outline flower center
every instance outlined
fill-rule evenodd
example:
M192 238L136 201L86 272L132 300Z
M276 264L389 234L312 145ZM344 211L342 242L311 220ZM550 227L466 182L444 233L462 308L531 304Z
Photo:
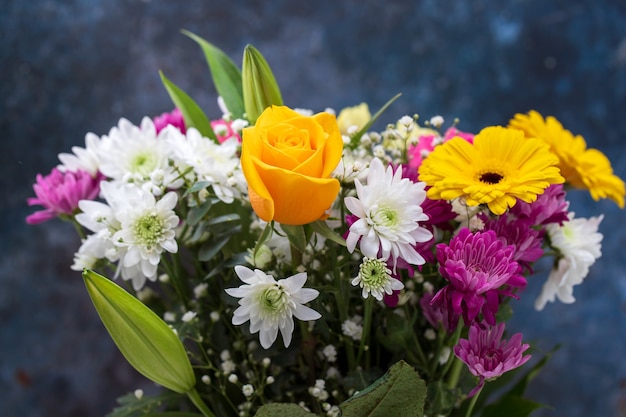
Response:
M487 370L491 370L495 369L498 365L502 363L502 354L501 350L497 349L487 349L482 356L484 368Z
M479 180L484 183L489 184L497 184L504 178L501 174L493 172L487 172L480 175Z
M130 161L130 171L136 173L144 174L148 174L153 171L157 164L157 159L155 155L149 152L145 152L136 154Z
M151 250L153 245L155 245L161 238L164 232L164 223L162 219L155 214L148 214L138 219L134 227L134 232L136 237L139 242L147 246L147 250Z
M385 263L379 260L373 259L368 259L361 264L359 270L359 275L364 286L371 288L382 288L389 278L389 271L387 268Z
M399 217L397 210L392 209L388 207L383 207L373 206L372 214L371 218L374 225L377 226L381 226L391 228L395 227L398 223Z
M259 300L262 307L264 311L271 314L275 314L283 312L288 302L286 293L280 285L274 284L275 285L270 285L260 293Z

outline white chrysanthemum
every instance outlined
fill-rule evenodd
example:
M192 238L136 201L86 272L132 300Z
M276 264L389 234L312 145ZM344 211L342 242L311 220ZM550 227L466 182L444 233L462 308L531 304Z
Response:
M76 221L94 234L84 241L76 255L74 269L83 265L87 267L88 258L96 257L101 259L105 258L112 262L117 262L122 254L123 250L114 244L112 237L121 227L120 221L116 218L116 212L122 209L126 204L123 193L119 191L119 187L109 182L102 182L100 185L102 198L104 198L105 203L97 201L87 200L81 200L79 203L80 213L75 216ZM91 262L95 263L92 258Z
M362 287L362 297L367 298L370 294L380 302L385 294L391 295L395 291L401 290L404 286L400 280L396 279L391 276L391 271L383 260L371 259L365 257L360 265L358 275L351 281L352 285Z
M250 321L250 333L259 332L260 345L267 349L273 344L277 337L278 330L280 330L285 348L290 344L294 327L293 317L305 321L316 320L322 316L314 310L303 305L317 297L319 293L316 289L302 288L306 281L307 277L306 273L300 273L285 279L275 280L273 276L269 275L258 269L252 270L239 264L235 269L236 274L246 284L236 288L225 289L226 293L234 297L240 298L238 307L234 312L232 322L235 326Z
M93 269L99 260L105 258L107 250L113 243L101 238L97 234L93 234L86 237L83 241L78 251L74 255L74 261L71 269L75 271L81 271L85 269Z
M196 129L190 127L185 135L173 131L168 140L176 163L183 171L190 167L196 175L196 180L209 182L218 198L227 203L233 202L235 198L239 198L247 188L246 182L240 167L238 152L239 144L236 138L231 138L220 144L202 136Z
M415 249L416 243L429 241L432 237L432 233L417 223L428 220L428 216L424 213L421 204L426 198L425 186L423 182L414 183L406 178L402 178L401 168L395 170L389 165L386 169L377 157L371 161L367 176L367 184L363 186L357 178L355 182L358 199L350 196L345 199L346 207L359 218L350 228L346 241L348 250L352 253L359 242L361 252L368 258L387 260L391 257L395 266L398 257L413 265L422 265L426 261Z
M588 219L582 218L574 218L574 213L570 212L568 216L570 220L561 226L557 224L551 224L546 227L552 246L560 252L560 258L556 267L551 272L541 292L535 303L536 310L542 310L548 302L554 302L556 297L564 303L572 303L576 300L573 296L573 287L582 283L588 274L590 266L601 256L601 242L604 236L598 232L598 227L604 216L593 217Z
M160 195L166 189L174 189L180 187L183 182L179 175L169 163L170 147L164 137L176 128L168 126L157 137L155 125L150 118L144 117L139 128L126 119L120 119L118 125L110 130L109 135L102 138L103 143L98 153L101 162L100 171L111 180L126 183L132 183L146 189L156 195Z
M68 171L75 172L80 170L89 172L92 177L95 177L99 170L100 164L100 159L98 156L98 151L101 145L101 141L99 137L92 133L87 133L85 137L85 148L75 146L71 148L73 154L67 153L62 153L58 155L61 164L57 167L60 171L64 172Z
M120 223L120 230L115 233L112 238L116 245L126 249L120 261L121 273L123 278L127 280L132 279L134 288L139 289L144 286L146 278L154 282L157 277L157 269L160 262L161 255L164 251L175 253L179 250L175 237L175 229L179 222L179 218L174 211L177 201L177 196L175 192L169 192L157 201L151 193L133 186L126 195L127 206L115 214Z

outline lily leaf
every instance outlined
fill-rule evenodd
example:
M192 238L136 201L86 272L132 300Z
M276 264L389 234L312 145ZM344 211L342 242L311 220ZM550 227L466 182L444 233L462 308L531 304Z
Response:
M207 137L217 142L218 142L217 138L211 126L210 121L195 101L186 93L167 78L162 71L159 71L162 81L175 106L180 110L183 116L186 128L190 128L192 127L198 130L202 136Z
M251 45L247 45L244 50L242 68L242 80L243 96L245 111L248 119L251 124L255 123L259 115L268 107L272 105L283 105L282 97L279 88L272 71L267 62L260 52Z
M180 393L188 393L194 386L196 382L195 376L184 346L170 327L151 310L140 301L107 278L89 270L83 270L83 278L92 301L106 329L121 352L130 364L139 372L149 379L173 391Z
M363 416L374 417L386 417L390 416L403 417L422 417L427 393L426 384L412 367L403 360L391 366L386 374L369 386L341 404L342 417L359 417Z
M229 112L236 118L242 118L245 110L243 100L242 77L241 72L232 60L221 50L204 39L184 29L182 33L197 42L202 49L204 53L211 72L212 78L217 92L223 99Z

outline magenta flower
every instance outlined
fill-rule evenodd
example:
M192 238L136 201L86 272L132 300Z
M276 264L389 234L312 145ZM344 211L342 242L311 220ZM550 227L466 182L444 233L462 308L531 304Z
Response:
M177 108L168 113L167 112L153 118L153 122L156 129L157 134L167 126L171 125L177 128L184 134L186 133L186 128L183 116L181 111Z
M241 143L241 138L239 134L232 128L232 122L228 122L224 120L220 119L211 121L211 126L220 144L227 140L231 138L236 138Z
M547 187L542 195L541 193L533 203L527 203L520 200L509 210L509 213L521 219L527 219L534 225L544 225L552 223L557 223L560 225L568 221L568 212L569 202L565 199L566 195L562 184L554 184Z
M449 283L435 294L431 302L434 306L438 306L448 311L449 329L455 329L462 315L466 325L472 323L481 312L488 324L495 325L495 316L499 307L499 297L500 293L513 296L500 288L510 282L516 282L524 278L519 275L520 267L514 259L515 247L511 245L507 245L492 231L471 233L468 228L463 228L448 244L437 244L437 257L439 264L439 272Z
M27 200L29 206L36 205L40 205L45 208L26 217L27 224L36 224L41 223L61 215L72 215L78 208L78 202L81 200L92 200L97 197L100 189L99 185L103 177L100 173L94 178L88 172L80 170L75 172L62 172L55 168L45 177L38 173L36 178L36 182L33 187L36 197Z
M443 304L436 306L431 303L434 294L430 292L425 292L419 301L420 306L422 310L422 313L426 319L433 328L437 329L441 326L449 333L455 329L449 329L448 324L449 324L447 319L448 315L444 309L447 305Z
M471 373L479 378L479 384L469 393L468 397L475 395L484 385L485 381L495 379L503 374L524 364L530 359L532 355L522 355L529 348L529 344L522 344L522 333L517 333L508 340L501 340L505 329L505 323L500 323L492 327L477 323L473 323L469 329L468 339L461 338L454 348L455 355L468 366Z
M432 134L430 135L423 135L419 137L417 144L409 147L408 152L408 158L410 166L417 169L421 165L423 158L433 151L436 143L436 136Z
M494 219L490 218L486 215L479 214L480 219L484 222L484 230L493 230L496 234L505 244L515 246L515 252L513 258L523 268L528 272L532 272L531 264L540 259L543 254L542 247L544 232L533 228L533 223L528 219L517 219L511 216L503 215ZM518 283L509 282L509 284L518 287L524 287L527 281L523 280Z
M474 134L458 130L456 127L450 127L445 133L443 138L444 142L448 141L454 137L460 137L464 139L470 143L473 143L474 135Z
M408 152L409 165L414 168L419 168L424 158L431 152L432 152L437 143L445 142L457 136L461 137L470 143L473 143L474 134L460 131L454 127L450 127L444 134L443 138L441 138L437 135L434 134L422 135L418 138L417 144L409 147Z

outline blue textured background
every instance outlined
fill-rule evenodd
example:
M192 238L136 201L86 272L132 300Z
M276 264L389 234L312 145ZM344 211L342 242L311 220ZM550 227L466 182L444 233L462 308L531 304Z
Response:
M461 129L474 132L489 124L505 124L514 113L534 109L557 116L565 126L610 156L617 174L626 179L626 3L621 0L550 1L528 0L484 1L335 1L160 1L116 0L16 1L0 2L0 186L3 193L0 204L0 407L3 416L102 416L114 406L116 397L136 388L153 389L121 360L96 316L78 273L68 270L78 243L70 225L55 221L32 227L25 226L24 217L33 211L24 204L37 172L47 173L57 162L56 155L82 143L86 132L104 134L123 116L138 124L143 115L152 116L172 108L158 77L159 68L201 103L211 117L219 116L209 74L198 46L178 31L185 28L215 43L240 63L242 47L251 42L266 56L277 77L287 105L320 110L368 102L374 110L399 91L404 94L387 113L388 120L406 113L461 118ZM555 407L536 416L579 416L626 417L626 293L624 213L611 202L594 203L583 191L571 195L572 206L581 217L606 213L601 229L605 236L603 257L593 268L585 284L575 289L575 305L549 304L541 314L531 308L545 276L537 276L518 305L511 327L547 350L559 342L564 345L530 388L530 397Z

